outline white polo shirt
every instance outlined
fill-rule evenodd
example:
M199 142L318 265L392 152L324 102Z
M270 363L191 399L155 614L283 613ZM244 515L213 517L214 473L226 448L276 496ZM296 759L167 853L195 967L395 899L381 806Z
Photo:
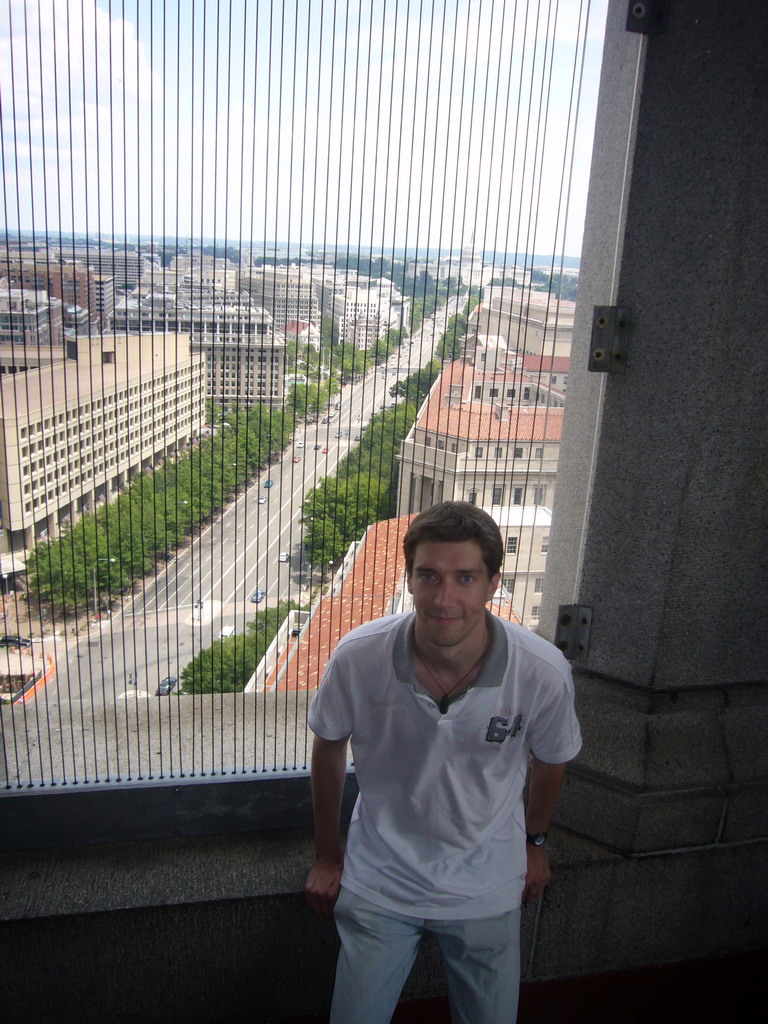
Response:
M308 715L309 727L322 738L334 740L350 736L360 793L350 825L341 884L372 903L399 913L431 919L477 918L500 914L520 905L526 867L523 792L530 750L542 761L559 765L574 758L582 745L575 713L570 665L553 645L524 629L489 614L493 640L475 684L451 702L445 715L416 679L412 657L414 613L378 619L354 630L341 640L329 663Z

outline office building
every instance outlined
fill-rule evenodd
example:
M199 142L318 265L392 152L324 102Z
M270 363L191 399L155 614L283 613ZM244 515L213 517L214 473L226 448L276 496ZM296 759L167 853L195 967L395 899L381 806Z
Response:
M18 553L30 550L39 539L57 537L60 528L103 501L112 500L139 472L190 442L198 434L204 419L205 389L203 356L192 352L188 335L158 333L144 336L122 335L77 338L70 346L74 358L12 375L5 374L0 381L0 505L2 509L1 550Z
M170 273L154 275L155 286L164 279L168 286L165 290L150 286L143 287L117 304L112 319L114 331L140 334L176 330L190 335L193 352L204 353L207 361L207 397L227 407L234 402L278 404L283 400L285 341L281 335L275 334L269 313L253 303L248 295L241 293L220 293L210 288L181 288L176 292L171 289Z
M4 281L0 283L0 347L10 347L18 349L23 354L25 350L39 347L43 349L61 347L64 333L62 303L58 298L50 297L47 292L21 288L17 289L8 289Z
M315 283L308 270L292 266L278 266L248 267L241 269L240 288L249 292L255 306L264 308L271 316L276 330L282 331L288 322L298 320L307 320L316 325L320 323L320 310Z
M442 500L465 500L483 506L552 506L564 409L542 406L524 407L502 395L483 401L482 389L488 384L485 375L469 364L458 361L449 365L435 382L401 448L398 496L398 515L420 511ZM504 378L495 381L500 390L505 390ZM481 389L481 397L475 398L476 387Z

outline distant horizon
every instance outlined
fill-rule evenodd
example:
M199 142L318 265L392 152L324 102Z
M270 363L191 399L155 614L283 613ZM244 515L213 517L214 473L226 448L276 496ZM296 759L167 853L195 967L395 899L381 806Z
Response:
M430 260L456 257L464 250L460 247L454 248L421 247L412 249L395 246L389 247L323 242L254 241L205 238L195 239L185 236L162 236L129 234L117 236L80 232L48 231L43 233L29 229L5 233L5 246L11 239L49 245L64 241L76 244L96 243L123 246L136 246L151 245L158 248L171 244L189 246L195 249L205 248L251 250L263 249L262 257L300 261L302 257L313 258L312 253L333 250L349 255L355 254L374 259L378 257L394 260L410 261L416 259ZM558 261L570 267L580 267L580 256L555 253L500 252L496 250L477 248L474 254L489 263L500 261L499 266L542 263L548 265Z

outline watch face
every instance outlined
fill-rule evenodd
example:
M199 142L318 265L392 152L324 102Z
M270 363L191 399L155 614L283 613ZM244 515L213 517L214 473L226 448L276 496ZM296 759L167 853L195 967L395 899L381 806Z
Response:
M530 835L527 837L530 844L537 847L543 845L546 840L546 833L536 833L538 834Z

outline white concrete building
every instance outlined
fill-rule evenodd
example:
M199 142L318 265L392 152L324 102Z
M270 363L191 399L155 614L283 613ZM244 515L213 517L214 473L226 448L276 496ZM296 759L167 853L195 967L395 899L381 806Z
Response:
M207 360L207 396L226 407L234 402L278 404L282 401L285 354L285 338L274 332L271 317L266 310L255 305L247 293L218 293L213 289L180 288L178 292L167 290L163 292L155 288L143 294L138 291L117 304L112 322L116 332L144 333L178 330L191 336L193 352L203 352Z
M0 381L0 507L2 514L0 550L20 556L43 537L56 537L61 526L77 519L83 511L92 511L100 501L110 500L139 472L192 441L203 425L205 398L204 359L191 351L189 336L171 333L138 336L110 335L74 341L77 358L3 377Z
M546 576L546 566L552 515L550 509L544 506L491 506L485 509L495 520L501 531L505 551L501 574L501 583L525 625L534 628L538 623Z
M473 396L478 375L474 368L460 361L449 365L435 382L411 430L401 446L401 464L398 493L398 515L420 511L442 500L466 500L482 506L552 505L564 410L485 402Z
M307 320L316 325L320 322L320 307L315 283L309 271L294 265L274 267L270 266L243 268L240 275L240 287L250 293L254 304L267 310L271 316L276 330L282 331L289 321Z

